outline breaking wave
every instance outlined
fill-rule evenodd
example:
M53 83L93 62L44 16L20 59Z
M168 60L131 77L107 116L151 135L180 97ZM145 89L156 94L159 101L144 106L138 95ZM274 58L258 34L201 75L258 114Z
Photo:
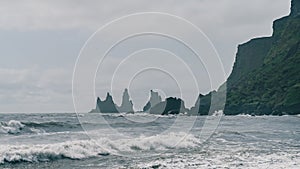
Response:
M58 131L63 130L73 129L75 128L79 128L82 126L78 123L62 122L51 121L39 122L22 122L15 120L11 120L7 122L1 122L0 120L0 134L20 134L35 133L33 134L41 133L45 133L45 131L52 130Z
M42 128L55 127L72 128L76 128L80 126L80 124L78 123L73 124L69 122L61 122L51 121L48 121L44 122L24 122L22 123L29 127L36 127L36 128L40 127Z
M45 131L38 129L36 129L32 127L27 127L26 125L19 121L15 120L11 120L7 122L0 122L0 134L12 134L29 133L42 133Z
M14 134L18 133L26 126L23 124L19 121L13 120L8 121L10 122L0 122L0 133L3 133Z
M8 163L27 162L42 162L55 160L62 159L74 159L76 160L112 154L120 152L129 152L133 153L141 151L154 151L186 148L198 146L200 143L198 139L192 135L184 133L171 133L164 135L160 135L149 137L140 136L139 138L130 139L110 140L105 138L98 140L83 140L71 141L60 143L49 144L31 145L0 145L0 164ZM175 146L175 142L178 142Z

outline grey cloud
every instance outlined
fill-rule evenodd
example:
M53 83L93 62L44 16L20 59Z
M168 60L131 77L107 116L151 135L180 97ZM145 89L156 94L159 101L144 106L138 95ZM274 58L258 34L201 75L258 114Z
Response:
M290 0L192 0L188 1L176 0L166 0L162 1L158 0L151 1L145 0L130 0L126 1L122 0L101 1L95 0L88 1L78 0L67 0L63 1L57 0L40 1L36 0L20 1L2 0L0 3L0 31L12 33L17 32L24 32L27 36L22 37L25 43L30 43L30 36L39 36L43 35L43 41L38 39L34 45L30 46L26 46L26 50L23 50L4 53L6 56L15 55L24 57L17 59L16 64L13 68L0 68L0 99L1 111L21 110L26 111L58 111L67 110L72 111L73 107L71 95L71 81L73 68L71 68L77 55L74 54L78 51L79 42L76 45L69 42L78 40L83 44L82 39L78 38L69 38L72 40L63 42L58 38L56 39L46 38L52 35L48 32L58 32L75 31L65 36L70 37L83 30L85 38L87 34L90 34L106 23L112 20L128 14L139 12L149 12L153 11L170 13L187 19L202 29L206 35L210 38L217 49L224 64L226 75L230 73L234 58L237 44L244 42L254 37L272 34L271 27L273 20L289 13ZM44 59L48 60L42 65L32 65L33 68L27 69L15 69L24 62L28 63ZM21 43L17 43L12 40L9 44L10 50L21 49L25 45ZM98 88L101 90L100 96L106 89L100 81ZM104 41L108 41L114 35L108 32ZM84 104L89 108L93 107L94 103L88 102ZM34 53L35 49L40 48L46 51ZM6 36L2 43L7 45L6 41L10 38ZM57 62L67 64L66 66L62 65L58 68ZM4 62L8 59L1 55L1 61ZM68 46L64 48L59 48L55 44ZM116 56L124 54L120 51L114 53ZM172 28L180 31L181 27ZM145 42L141 42L138 46L142 46ZM56 61L63 57L64 61ZM137 94L138 98L142 94ZM192 34L188 37L193 38ZM121 88L123 85L117 85ZM72 50L76 52L68 52ZM87 110L86 106L83 110ZM125 29L121 27L120 30Z
M121 0L101 1L91 0L93 1L74 0L58 1L60 0L46 1L40 1L36 0L26 1L13 1L5 0L0 2L0 28L5 29L18 29L22 30L39 29L59 29L88 28L95 29L102 25L108 21L124 15L139 12L147 12L152 11L165 12L177 15L196 21L200 26L205 27L217 24L228 24L233 25L257 23L267 21L271 18L279 16L288 13L289 0L255 0L251 1L247 0L217 0L213 1L209 0L193 0L189 1L171 0L159 1L135 0L125 1Z
M66 80L72 75L65 70L54 70L56 69L48 70L41 70L38 68L30 68L28 69L0 69L0 92L0 98L1 112L8 112L14 110L14 111L23 112L30 110L38 112L39 111L55 111L64 110L72 110L71 103L71 92L70 88L71 80Z

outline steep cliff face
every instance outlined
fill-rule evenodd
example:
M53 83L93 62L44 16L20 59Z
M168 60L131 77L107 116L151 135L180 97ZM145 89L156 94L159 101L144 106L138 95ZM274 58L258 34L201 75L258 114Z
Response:
M238 46L238 50L236 58L234 65L233 70L227 81L227 85L232 86L234 86L239 79L240 79L246 74L255 70L259 68L263 65L263 62L271 47L273 42L273 38L256 38L258 39L253 39L246 43Z
M300 1L298 0L292 0L291 7L291 14L292 16L297 15L299 15L300 11Z
M300 17L299 13L300 5L300 0L293 0L290 15L277 20L273 23L273 35L270 37L254 39L238 47L238 50L235 63L231 74L227 81L227 100L225 110L225 114L233 114L246 113L259 115L264 114L272 114L277 115L282 113L285 114L296 114L300 113L300 29Z

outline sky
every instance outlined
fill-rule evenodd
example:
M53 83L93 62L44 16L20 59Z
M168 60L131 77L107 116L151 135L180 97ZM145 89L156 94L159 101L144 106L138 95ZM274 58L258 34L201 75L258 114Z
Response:
M95 107L96 95L103 99L107 91L111 92L116 103L120 105L123 88L128 88L136 110L140 110L149 98L149 89L157 89L162 96L183 97L188 108L194 104L199 92L204 94L216 89L226 80L232 69L238 44L244 43L255 37L270 36L272 32L272 21L276 19L289 14L290 6L290 0L191 0L187 1L175 0L152 1L136 0L85 1L81 0L51 0L41 1L37 0L19 1L1 0L0 6L0 112L72 112L76 111L86 112ZM127 39L113 48L101 62L102 55L112 45L127 35L152 30L156 30L162 34L144 34ZM200 59L186 46L180 41L165 34L177 36L201 54Z

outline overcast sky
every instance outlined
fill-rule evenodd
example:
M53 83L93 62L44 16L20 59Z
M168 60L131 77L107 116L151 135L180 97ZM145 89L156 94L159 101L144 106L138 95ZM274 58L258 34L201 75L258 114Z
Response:
M254 37L268 36L272 35L272 21L288 14L290 7L290 0L193 0L186 1L178 0L151 1L141 0L112 0L106 1L58 0L41 1L37 0L21 1L1 0L0 8L0 112L74 112L72 96L72 76L75 63L81 49L90 36L97 30L112 20L131 14L139 12L162 12L182 17L200 28L210 40L218 53L225 72L225 78L230 74L236 53L237 45L245 42ZM179 97L184 92L187 107L194 105L196 94L192 83L193 77L189 69L200 71L197 79L199 92L206 93L222 84L225 80L219 76L212 84L208 83L205 66L186 59L191 53L175 41L164 37L147 35L129 40L119 46L109 54L108 60L98 67L95 82L95 95L105 98L106 92L113 88L114 98L119 105L123 88L128 87L136 109L140 109L148 99L148 93L150 89L159 89L162 95ZM131 20L129 29L143 25L148 27L163 26L173 32L186 33L187 41L197 40L197 36L184 25L166 27L167 21L163 21L163 17L142 20ZM118 32L128 31L125 25L119 24L97 40L97 47L104 49L106 44L116 40ZM95 106L94 100L86 99L82 95L81 105L78 111L88 111ZM113 83L108 85L112 76L111 72L116 72ZM91 52L96 56L98 51L89 51L80 57L84 57ZM189 65L182 64L183 60L187 62L194 62ZM123 60L135 51L139 51L127 59ZM89 69L89 65L85 64L82 68ZM156 48L152 50L142 50L148 48ZM222 69L216 64L216 70ZM87 71L87 77L93 75ZM87 85L87 90L93 90ZM173 56L172 53L180 57Z

